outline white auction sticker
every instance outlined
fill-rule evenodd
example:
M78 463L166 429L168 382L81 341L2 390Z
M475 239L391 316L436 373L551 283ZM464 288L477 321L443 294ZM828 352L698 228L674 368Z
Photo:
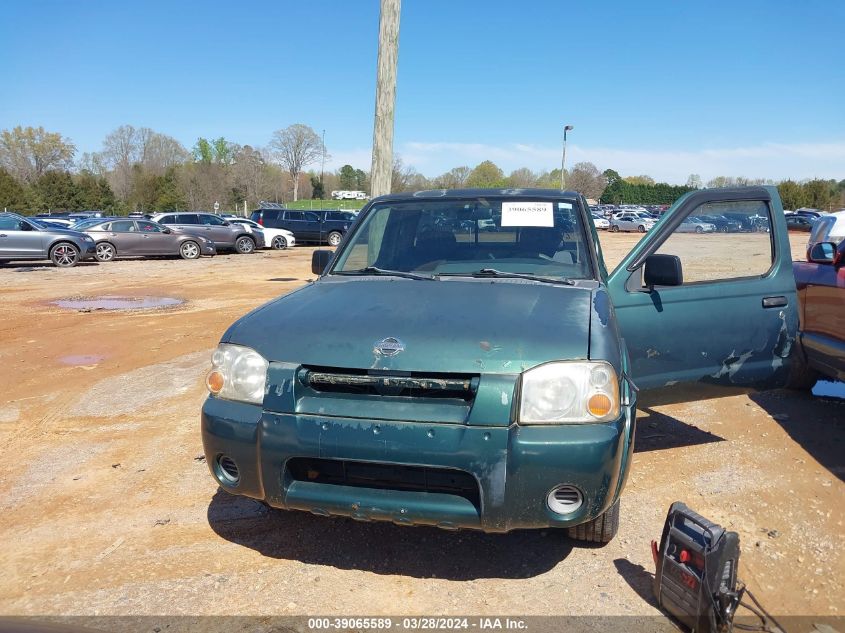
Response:
M549 202L502 202L502 212L501 227L554 227L553 203Z

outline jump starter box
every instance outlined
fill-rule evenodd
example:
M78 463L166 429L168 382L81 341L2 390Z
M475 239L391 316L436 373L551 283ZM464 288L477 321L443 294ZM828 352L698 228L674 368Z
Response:
M728 531L698 514L681 502L675 502L670 507L659 545L652 541L652 551L656 566L654 589L659 606L695 633L718 633L729 630L740 597L737 592L737 570L740 551L738 533Z

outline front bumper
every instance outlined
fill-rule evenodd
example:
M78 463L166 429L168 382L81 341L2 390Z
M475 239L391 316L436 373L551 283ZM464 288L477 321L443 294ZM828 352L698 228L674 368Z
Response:
M91 244L81 250L80 259L84 261L96 260L96 244Z
M382 520L402 524L432 525L445 528L472 528L492 532L504 532L519 528L568 527L589 521L604 512L620 495L629 468L633 446L634 407L624 407L620 420L605 424L503 427L358 419L269 412L255 406L208 397L202 409L202 435L206 460L217 482L228 492L259 499L276 508L305 510L320 515L346 516L361 520ZM287 465L292 458L311 458L460 470L471 475L478 484L478 501L440 492L318 483L293 477ZM550 510L545 501L551 489L560 484L574 485L581 490L585 502L571 514L559 515ZM239 480L233 485L220 475L220 457L227 456L238 466Z

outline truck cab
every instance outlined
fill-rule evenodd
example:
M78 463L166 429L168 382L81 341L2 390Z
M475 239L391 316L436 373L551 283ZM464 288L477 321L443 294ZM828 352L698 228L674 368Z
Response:
M227 330L214 354L202 416L203 444L213 478L228 492L256 498L273 507L322 515L503 532L520 528L558 527L576 539L606 543L617 533L623 488L631 465L637 399L644 390L667 390L682 397L688 384L723 390L773 387L785 382L798 321L788 238L778 194L771 186L693 191L679 200L612 271L608 271L586 199L574 192L533 189L442 190L382 196L369 201L337 251L314 251L311 268L319 279L242 317ZM731 214L765 219L767 231L700 235L678 231L687 216Z

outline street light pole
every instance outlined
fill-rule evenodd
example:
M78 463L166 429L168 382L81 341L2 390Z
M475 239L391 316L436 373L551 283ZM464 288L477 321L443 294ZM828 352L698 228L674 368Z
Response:
M563 133L563 148L562 152L561 175L560 179L561 183L560 189L563 190L565 189L565 160L566 156L567 136L567 132L575 128L571 125L565 125Z

